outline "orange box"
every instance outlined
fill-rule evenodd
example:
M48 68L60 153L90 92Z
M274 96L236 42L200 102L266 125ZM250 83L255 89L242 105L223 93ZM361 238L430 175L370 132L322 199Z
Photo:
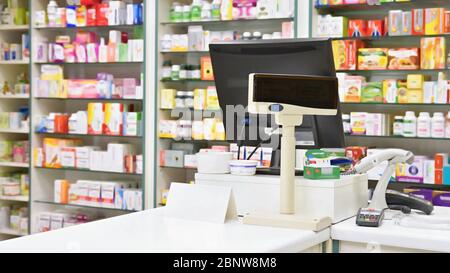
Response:
M210 57L204 56L206 57L202 57L200 61L201 65L201 80L209 81L213 81L214 80L214 76L213 71L212 62Z
M435 170L435 184L439 185L443 185L443 171L442 169L440 170Z
M367 33L367 21L358 19L353 19L355 20L349 20L348 25L348 36L351 37L363 37L368 36Z
M446 164L447 166L448 164L448 159L449 155L444 153L440 153L435 155L435 169L439 169L442 170Z

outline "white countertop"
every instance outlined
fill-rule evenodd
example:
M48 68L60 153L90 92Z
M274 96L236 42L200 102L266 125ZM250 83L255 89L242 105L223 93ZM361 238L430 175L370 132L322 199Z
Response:
M417 228L404 227L396 224L391 220L387 220L383 221L382 226L378 228L364 227L357 226L355 223L355 217L332 226L332 230L331 235L333 240L346 241L358 243L377 243L381 245L396 247L439 252L450 252L450 230L436 230ZM436 206L432 216L441 217L448 217L450 220L450 208L438 207Z
M147 253L168 252L186 252L193 253L200 252L225 253L240 252L258 253L271 252L300 252L326 241L330 238L330 230L328 229L317 233L310 231L252 226L244 225L236 221L223 224L216 224L204 222L192 221L164 217L161 208L108 219L55 231L29 236L0 243L0 252L143 252Z

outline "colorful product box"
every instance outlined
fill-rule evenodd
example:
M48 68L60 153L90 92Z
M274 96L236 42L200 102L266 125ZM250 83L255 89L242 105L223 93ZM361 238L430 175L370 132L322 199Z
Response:
M419 53L419 48L398 48L396 49L388 49L388 58L389 62L388 69L393 70L415 70L419 69L420 64Z
M425 10L423 9L413 9L412 14L413 25L412 28L412 34L415 35L424 35L425 33Z
M411 35L412 33L412 12L410 11L405 11L403 12L402 13L402 35Z
M366 20L356 19L352 20L349 20L348 23L348 36L351 37L363 37L368 36L367 33L367 31L368 25Z
M368 21L367 22L367 35L373 37L385 36L385 22L382 20L370 20Z
M383 102L383 98L382 83L380 82L369 82L364 85L363 86L361 96L361 102L366 103L379 103Z
M334 59L336 70L357 70L357 55L358 49L364 46L363 42L355 40L334 40L332 43L333 47L333 51Z
M345 78L344 91L344 102L360 102L361 100L362 89L364 84L365 84L365 78L361 76L346 76Z
M387 68L388 60L388 48L360 48L358 51L358 70L383 70Z
M389 36L397 36L402 35L402 11L400 10L390 10L389 13L388 20L389 30L388 32Z
M401 182L423 183L424 181L424 162L426 159L426 157L416 156L413 163L411 164L397 164L396 173L396 181Z
M443 8L429 8L425 9L425 34L428 35L435 35L442 34L444 29L444 21L445 9Z
M429 37L421 39L421 69L445 69L446 59L446 43L444 37Z
M351 126L351 134L354 135L365 135L366 133L366 127L367 113L365 112L353 112L352 111L350 120Z
M398 88L398 84L397 80L391 79L387 79L383 81L383 102L386 103L395 103L397 102Z

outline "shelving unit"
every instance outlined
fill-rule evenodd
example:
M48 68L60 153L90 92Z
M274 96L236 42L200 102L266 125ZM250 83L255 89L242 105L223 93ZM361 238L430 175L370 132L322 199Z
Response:
M160 90L167 88L192 91L197 88L204 88L215 84L214 81L188 80L184 80L174 81L161 79L161 69L163 62L169 60L176 64L199 64L200 57L209 55L209 51L162 51L160 43L162 37L166 34L187 34L189 26L203 26L203 30L217 31L232 30L241 33L248 31L252 32L257 31L264 33L270 33L281 30L282 22L293 22L294 26L294 35L297 36L299 31L298 22L298 6L301 1L295 0L295 10L293 10L294 16L286 18L256 19L230 20L199 21L183 22L171 22L169 19L170 8L173 1L157 1L157 11L158 15L157 30L157 49L158 55L156 75L157 82L156 84L157 120L157 125L155 138L157 139L155 173L155 206L161 203L161 192L169 188L171 182L187 182L193 180L196 170L191 168L171 168L158 165L160 151L170 149L172 143L193 143L207 147L213 145L227 145L230 143L223 141L181 140L166 139L158 137L159 128L158 124L158 120L175 119L170 109L161 109L160 104ZM173 109L177 113L185 111L189 111L192 113L213 112L215 111L197 111L185 109ZM193 0L183 0L181 1L175 1L183 4L191 4Z
M15 94L14 87L20 74L24 74L29 80L29 59L25 58L20 60L0 60L0 82L1 86L0 97L0 113L14 112L18 112L21 107L29 107L29 94ZM29 25L0 25L0 41L3 43L11 43L22 44L22 35L29 34ZM0 141L29 141L29 129L12 129L4 128L0 130ZM14 173L29 174L29 164L16 162L0 162L0 171L9 175ZM0 192L0 206L12 206L29 207L29 196L2 196ZM16 231L8 227L4 228L0 228L0 240L14 238L19 236L28 235L25 233ZM23 0L16 2L20 8L28 9L29 0ZM3 86L6 82L9 84L11 92L4 92ZM5 5L8 1L1 0L0 4Z
M31 233L37 233L38 215L42 212L62 210L71 212L82 211L87 211L94 214L101 219L133 212L120 209L110 209L96 206L73 204L60 204L54 202L54 181L58 179L66 179L73 183L79 180L83 180L127 182L137 182L143 193L143 210L145 206L145 199L149 197L146 190L146 135L145 135L147 123L146 92L147 70L149 66L146 62L147 58L145 53L143 62L77 63L64 62L60 63L40 62L35 57L33 48L31 64L31 74L33 79L38 78L44 65L53 65L62 66L64 73L64 79L95 79L98 72L105 72L111 74L116 78L134 78L138 80L143 79L142 83L144 95L143 99L128 99L114 98L110 99L92 98L78 98L38 97L35 85L32 86L32 96L31 103L33 111L32 137L32 148L42 147L44 138L81 139L84 146L99 146L104 151L109 143L119 143L132 144L136 149L136 155L143 155L143 174L129 173L122 173L81 169L63 168L31 167L31 177L33 184L31 191ZM142 135L138 136L75 134L44 133L34 132L39 117L47 115L52 112L59 113L73 113L86 110L89 102L115 103L134 104L134 112L142 112ZM32 19L31 26L32 45L45 41L51 42L59 35L68 35L73 39L75 34L79 31L91 31L108 41L109 31L114 30L128 32L130 40L134 32L143 33L144 49L147 45L147 24L139 25L132 25L69 27L47 27L37 26ZM31 3L31 11L46 10L49 0L38 0ZM139 0L132 3L144 3L144 22L147 22L147 9L145 0ZM63 7L67 5L66 0L57 0L58 7Z
M450 2L443 0L415 0L408 2L398 2L386 3L376 6L370 6L366 4L326 6L314 6L314 1L310 1L312 8L313 6L310 20L310 37L316 37L318 15L330 14L334 16L345 16L351 19L382 19L388 15L389 10L394 10L398 9L406 11L416 8L422 8L441 7L450 8ZM432 156L436 153L448 151L450 139L416 138L410 138L391 136L362 136L346 135L346 142L347 146L359 145L363 146L383 148L397 147L413 151L415 154L422 155ZM450 109L450 104L424 104L420 103L410 104L359 103L347 103L343 102L341 106L343 113L355 112L386 113L393 117L397 115L404 115L405 111L426 112L443 112L447 113ZM450 34L444 34L440 35L418 35L367 37L352 37L332 38L336 40L364 40L368 47L378 47L397 48L420 47L420 39L424 37L445 37L447 42L447 51L450 40ZM430 76L432 80L437 80L438 72L443 72L448 75L449 69L440 69L428 70L420 69L418 70L354 70L336 71L347 73L351 75L361 75L367 77L368 81L380 81L384 79L401 78L405 79L407 74L422 74ZM404 183L400 183L403 187L412 184Z

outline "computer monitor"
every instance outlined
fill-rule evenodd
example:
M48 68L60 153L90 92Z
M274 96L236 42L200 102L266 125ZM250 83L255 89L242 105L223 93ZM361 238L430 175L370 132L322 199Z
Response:
M220 105L222 109L224 122L228 140L238 142L242 145L255 146L265 139L267 143L279 144L279 135L269 136L270 128L277 128L272 116L263 118L248 114L233 114L227 113L227 105L241 105L246 107L248 103L248 81L250 73L298 74L296 75L329 76L335 77L335 71L331 40L327 39L291 39L289 40L272 40L242 41L215 43L210 45L210 51ZM341 111L335 116L305 116L302 126L296 129L297 148L302 149L325 148L340 148L345 146ZM258 132L257 139L249 131ZM236 126L226 126L232 123ZM233 118L232 122L226 119ZM271 147L278 150L280 147ZM265 122L265 118L270 122Z

